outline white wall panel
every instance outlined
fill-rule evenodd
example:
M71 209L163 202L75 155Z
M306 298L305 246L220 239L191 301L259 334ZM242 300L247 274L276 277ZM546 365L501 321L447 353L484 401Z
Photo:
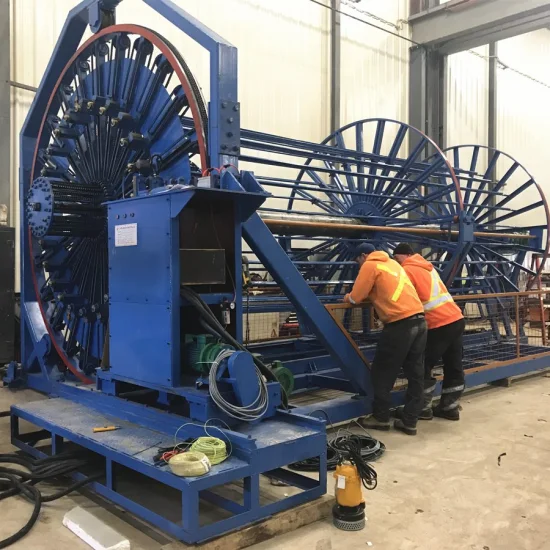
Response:
M498 44L497 97L497 148L510 155L520 162L550 196L550 181L547 175L547 134L550 127L550 88L527 77L529 76L550 85L550 66L548 60L550 53L550 31L545 29L509 39ZM448 145L473 144L487 145L488 93L488 45L475 50L482 58L465 51L448 57L447 68L447 141ZM511 205L515 211L540 199L536 189L532 188L515 199ZM513 225L518 226L546 223L541 210L513 219ZM510 194L527 180L527 175L519 168L508 181L503 191ZM502 177L512 164L504 158L497 163L497 177ZM484 171L486 160L480 157L477 171ZM514 70L521 71L523 76Z
M503 41L498 44L498 56L501 62L549 85L545 86L510 70L498 70L497 106L498 112L497 125L497 147L519 161L542 187L548 199L550 199L550 177L548 169L548 134L550 130L550 66L550 30L544 29ZM539 200L538 194L533 188L531 192L523 193L515 206L522 207ZM540 213L534 220L532 215L523 215L520 225L528 225L546 223L544 216ZM507 185L506 192L510 193L526 180L518 173Z
M341 121L342 125L364 118L384 117L408 122L408 80L410 43L383 31L342 15L341 22L342 41L341 50ZM358 7L395 24L399 24L408 17L408 0L381 1L377 0L362 0ZM344 6L343 10L391 31L400 33L408 38L409 31L406 23L398 32L393 28L359 13Z
M239 98L242 105L242 127L306 139L320 140L326 131L328 122L328 52L327 39L329 14L327 10L307 1L281 0L269 3L264 0L180 0L179 5L238 48L239 56ZM209 82L208 54L140 0L124 0L118 9L118 22L135 22L151 27L170 40L187 61L207 99Z
M447 92L446 97L447 107L446 141L448 146L467 144L478 144L487 145L488 133L488 59L488 46L478 47L472 51L484 57L479 57L469 52L462 52L448 56L447 61Z

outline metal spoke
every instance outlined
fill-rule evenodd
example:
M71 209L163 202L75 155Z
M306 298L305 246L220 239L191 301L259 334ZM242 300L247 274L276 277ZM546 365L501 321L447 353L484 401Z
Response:
M80 372L91 374L101 361L108 317L108 252L105 202L126 197L133 191L128 164L138 159L151 160L151 146L159 159L156 176L168 179L172 177L167 168L187 177L202 167L191 167L190 157L198 153L206 159L206 152L196 136L205 135L205 117L190 118L186 130L179 120L198 99L182 90L196 91L193 83L175 78L176 67L160 52L165 45L160 38L145 39L138 26L133 34L112 29L84 44L78 52L73 63L66 68L59 88L54 91L38 142L48 146L38 152L30 191L49 203L50 221L45 225L30 224L31 246L36 258L33 275L38 289L37 298L43 301L45 317L60 344L60 356L64 364L76 375ZM130 134L147 142L143 147L127 147ZM193 113L206 112L205 108L196 104ZM306 193L308 202L313 195Z
M549 244L549 211L543 193L533 178L517 160L500 151L481 146L458 146L447 150L448 155L453 158L454 168L464 190L464 209L473 217L478 235L471 245L470 257L479 265L485 262L486 285L494 292L521 289L525 282L519 277L522 273L528 275L527 284L533 284L543 268L532 269L524 264L529 253L540 255L543 260L548 256ZM528 216L527 221L544 222L543 225L514 226L514 222ZM493 234L485 236L478 232L487 232ZM527 234L531 235L529 239L522 238ZM525 196L530 197L527 205ZM494 236L503 235L502 239ZM464 159L469 159L467 165ZM481 162L483 157L485 165Z

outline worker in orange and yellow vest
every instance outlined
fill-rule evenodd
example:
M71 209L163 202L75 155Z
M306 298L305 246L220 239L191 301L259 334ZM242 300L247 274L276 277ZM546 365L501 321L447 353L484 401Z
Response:
M401 243L394 250L394 257L407 273L423 304L428 330L425 359L424 405L419 418L425 420L430 420L435 416L451 420L459 420L459 401L465 386L464 372L462 363L463 351L463 337L465 322L462 312L456 304L432 264L414 251L408 243ZM432 370L442 359L444 376L440 403L432 410L432 401L437 381L432 375Z
M416 424L423 405L424 373L423 358L427 331L422 304L411 282L402 267L385 252L376 250L372 244L366 242L359 245L355 252L355 260L360 266L359 273L351 292L344 297L344 301L354 304L370 300L384 326L378 342L371 368L371 375L374 393L372 417L361 419L361 424L367 429L390 430L391 391L402 367L408 383L402 418L395 420L394 427L409 435L416 435Z

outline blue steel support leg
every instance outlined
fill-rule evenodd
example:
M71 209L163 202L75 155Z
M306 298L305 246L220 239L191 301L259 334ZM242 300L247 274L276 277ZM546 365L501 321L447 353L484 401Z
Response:
M182 526L185 531L192 532L198 528L199 524L199 502L198 493L188 487L184 487L181 492L182 502Z
M260 498L259 477L258 475L254 475L248 477L244 479L244 506L246 510L250 510L260 505Z
M345 373L355 389L363 395L372 394L370 376L364 358L357 352L352 344L338 327L329 313L297 270L291 260L280 246L273 235L258 214L253 214L249 220L243 225L243 235L249 246L283 290L302 318L306 320L307 324L341 369Z
M116 464L111 459L107 458L106 461L106 486L109 490L116 491L116 479L115 472Z
M63 437L56 435L52 434L51 442L52 444L52 450L51 448L52 455L57 455L63 452Z

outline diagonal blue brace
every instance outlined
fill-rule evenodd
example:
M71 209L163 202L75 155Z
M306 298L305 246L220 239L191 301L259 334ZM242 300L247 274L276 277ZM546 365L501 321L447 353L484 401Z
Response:
M269 229L256 212L243 225L243 236L253 252L268 270L294 306L299 315L306 321L309 327L350 381L354 389L364 395L372 395L370 375L365 359L354 347L337 325L327 310L300 274L288 256L280 246Z

